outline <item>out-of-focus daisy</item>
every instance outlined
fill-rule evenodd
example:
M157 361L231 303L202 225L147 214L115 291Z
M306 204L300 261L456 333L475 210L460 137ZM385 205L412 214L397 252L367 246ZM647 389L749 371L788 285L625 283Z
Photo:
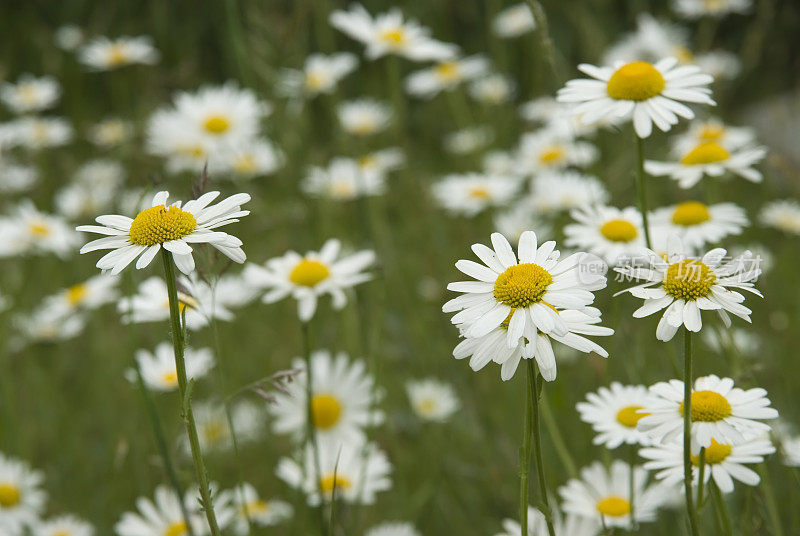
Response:
M345 290L371 279L371 274L363 272L375 262L375 253L370 250L364 250L340 258L341 244L337 239L329 239L318 252L310 251L303 255L293 251L267 261L264 265L248 264L242 274L250 285L269 291L263 297L264 303L274 303L290 295L298 301L298 315L304 323L312 318L316 310L318 297L330 293L334 309L342 309L347 301Z
M693 121L687 132L676 137L674 143L675 152L679 155L686 154L699 145L711 142L718 144L729 151L752 145L756 142L754 129L747 127L736 127L725 124L718 119L712 118L704 121Z
M430 378L421 380L410 380L406 382L406 389L413 411L420 419L437 422L443 422L449 419L459 408L460 404L452 385Z
M712 445L712 441L735 444L769 432L771 426L761 421L778 418L778 411L770 407L770 401L766 396L767 392L761 388L743 389L735 387L732 379L710 375L696 379L691 395L691 437L693 444L708 448ZM684 382L674 379L667 382L660 382L650 387L650 391L655 397L641 412L647 414L639 420L639 427L660 443L674 443L683 436L683 400Z
M229 422L224 405L213 401L193 402L193 410L202 451L225 451L234 446ZM264 430L265 415L261 406L248 401L242 401L231 407L231 419L236 435L237 442L240 446L257 438ZM179 441L184 452L188 457L191 453L186 434L180 436Z
M6 522L12 526L19 525L29 525L35 522L44 511L47 494L42 488L43 476L41 472L33 470L27 463L17 459L8 457L0 452L0 521Z
M612 123L617 120L599 120L591 124L584 124L579 117L571 113L571 105L557 101L554 97L544 96L524 103L519 109L519 114L524 119L541 125L545 130L556 133L565 137L589 136L595 132L599 126Z
M72 24L67 24L62 26L58 27L54 35L54 41L59 48L65 51L74 51L84 42L84 36L83 32L79 26Z
M342 103L337 109L337 115L343 130L349 134L360 136L367 136L375 134L384 130L389 126L392 115L392 111L390 106L382 102L373 99L363 98Z
M701 18L707 16L719 19L726 15L734 13L743 14L748 13L752 6L752 0L672 0L671 4L674 11L681 17L692 20Z
M759 474L744 465L763 462L765 456L775 452L775 448L768 439L752 439L737 443L719 442L712 439L709 446L705 447L704 458L705 469L704 476L704 483L708 483L712 476L718 488L724 493L731 493L734 489L734 479L751 486L757 486L760 482ZM648 460L644 465L644 469L656 471L655 477L668 485L677 485L683 481L684 475L683 446L679 443L666 443L639 450L639 455ZM691 455L694 486L698 484L700 457L699 448L698 452Z
M421 536L421 533L416 529L412 523L404 522L388 522L369 528L364 534L364 536Z
M776 200L767 203L763 206L759 216L759 220L763 225L777 229L790 234L800 235L800 202L792 199Z
M373 59L389 54L396 54L414 61L433 61L450 59L456 54L457 46L440 42L430 37L430 31L413 20L405 20L401 11L397 8L393 8L387 12L374 17L360 4L352 3L348 11L338 10L332 12L329 18L331 25L366 46L366 58Z
M590 252L603 258L609 265L616 265L621 258L627 258L644 244L641 215L635 207L629 207L622 209L600 205L595 205L581 209L576 209L571 212L571 216L577 223L568 224L564 228L567 246Z
M303 181L301 186L304 192L315 197L325 197L338 200L350 200L365 196L381 195L386 191L385 174L362 168L357 160L342 157L338 157L331 160L327 167L311 167Z
M217 162L222 169L232 171L232 176L239 178L250 178L272 174L284 163L284 155L269 139L255 139L237 145L229 150L222 152Z
M556 536L597 536L600 526L595 519L573 515L569 515L564 518L554 509L553 522ZM523 536L550 536L544 515L539 509L528 506L528 534ZM494 536L522 536L519 521L515 519L504 519L502 523L503 531Z
M582 208L596 204L603 204L608 201L609 195L602 183L595 177L572 171L564 171L560 172L548 172L537 175L532 181L532 193L528 199L531 209L544 214Z
M45 309L51 309L55 314L62 315L72 314L81 310L93 310L116 300L118 295L117 288L118 279L107 275L101 274L66 288L45 300Z
M138 512L124 512L114 527L115 534L119 536L152 536L156 535L173 536L185 535L188 531L187 520L195 534L202 534L204 526L203 519L198 511L198 503L191 493L187 493L185 497L180 499L176 495L174 490L165 486L159 486L155 488L153 501L145 497L140 497L136 502ZM184 518L181 507L182 500L184 507L189 514L189 520Z
M26 165L18 165L10 163L4 159L2 166L0 166L0 193L9 194L17 193L29 190L35 185L38 180L39 175L35 167Z
M134 132L132 124L125 120L111 118L99 122L91 126L87 134L89 141L98 147L109 148L122 144L131 139Z
M712 77L702 73L698 67L689 65L678 66L677 58L665 58L653 64L648 62L638 61L625 64L619 63L611 67L598 67L588 64L582 64L577 67L593 79L570 80L558 93L558 101L574 104L573 113L580 116L582 122L589 124L608 117L617 118L631 118L637 135L642 139L650 136L653 123L664 132L679 122L679 117L693 119L694 112L679 101L715 105L707 85L713 81Z
M312 97L321 94L330 94L335 90L339 82L357 68L358 60L354 54L343 52L327 55L316 53L307 56L302 69L285 69L280 84L280 91L287 96L296 97L303 95Z
M262 527L275 526L291 518L293 514L293 509L292 505L284 501L276 499L265 500L261 498L253 485L245 482L232 491L233 499L238 507L238 514L233 522L232 529L237 536L244 536L249 534L248 518L255 526Z
M782 440L780 444L780 447L783 463L790 467L800 467L800 436L795 437L788 437Z
M762 181L763 177L762 173L753 167L765 157L767 153L766 148L762 147L743 148L729 151L722 144L708 140L697 145L682 155L677 162L666 162L650 160L645 162L645 169L649 174L657 176L668 176L677 181L682 188L688 189L698 183L704 175L715 177L721 176L728 172L739 176L751 182L757 183Z
M367 373L363 360L350 360L346 353L340 352L334 358L328 350L319 350L312 353L311 360L312 373L311 400L312 421L318 437L345 443L358 443L364 439L364 429L381 423L385 417L381 411L373 409L373 405L382 398L382 393L376 390L373 377ZM275 392L275 402L269 406L273 421L273 430L277 433L291 433L297 438L302 438L305 432L308 405L306 368L303 360L297 357L292 364L295 369L304 371L286 386L286 392Z
M636 297L644 299L644 304L633 313L634 318L642 318L665 309L656 331L657 339L667 342L673 338L679 327L685 326L688 331L697 332L702 329L701 310L716 310L727 327L731 326L729 312L749 322L751 310L743 305L744 296L737 291L746 290L760 296L753 283L760 274L760 269L752 263L752 255L749 251L732 259L726 259L727 251L719 248L710 251L698 259L687 256L680 240L673 236L669 242L666 260L654 251L643 249L644 253L635 260L647 263L642 267L640 262L633 262L614 269L624 276L645 281L641 284L624 290Z
M362 172L375 172L381 174L385 174L389 172L400 168L404 165L406 160L405 155L402 149L395 147L388 148L379 150L368 153L358 158L357 162Z
M735 351L744 356L756 356L761 346L762 342L759 336L751 330L739 328L733 328L723 331L707 330L702 333L701 338L708 348L721 355L727 356L729 352Z
M469 92L473 99L485 104L494 105L505 103L511 99L515 91L515 84L512 78L499 74L491 74L473 81L469 87Z
M83 520L71 515L62 515L43 522L37 525L34 532L35 536L92 536L96 533L93 525Z
M624 35L605 51L602 57L604 64L613 64L618 62L639 61L655 62L665 57L674 56L682 63L695 59L688 47L690 43L687 29L673 23L657 19L648 13L642 13L637 16L635 31Z
M493 141L494 137L494 132L490 126L479 126L459 130L446 135L443 144L445 149L450 153L460 155L472 153L485 147Z
M742 68L740 57L734 53L723 50L713 50L706 53L697 55L692 61L703 71L712 76L715 80L722 79L733 80L738 76Z
M525 134L521 139L517 152L517 166L520 172L529 175L535 175L543 171L562 169L569 166L585 167L593 163L597 158L599 153L595 146L587 142L574 140L560 135L554 132L546 131Z
M150 389L162 392L175 391L178 387L178 377L176 369L172 342L162 342L157 345L152 353L143 349L136 350L135 357L145 385ZM203 348L197 350L187 347L184 355L187 378L196 380L205 376L215 364L212 351L208 348ZM133 382L137 381L136 374L132 368L126 371L126 379Z
M524 231L531 229L537 229L538 233L543 236L552 236L552 230L550 225L543 220L531 207L524 198L516 203L509 209L496 213L493 220L495 228L500 232L511 242L517 242Z
M54 78L47 76L37 78L29 74L21 75L16 83L4 82L0 84L0 99L7 108L17 114L41 111L50 108L56 104L61 94L61 87Z
M149 36L140 36L134 37L122 36L115 39L101 36L94 38L79 49L77 58L91 71L105 71L133 64L144 64L151 65L157 63L160 56Z
M414 96L425 98L431 98L443 91L453 90L463 82L472 80L485 74L489 68L489 62L484 56L476 55L459 59L453 59L441 62L431 67L411 73L406 79L404 84L407 92Z
M504 9L496 15L492 22L492 29L495 34L502 38L513 38L527 33L535 28L535 20L529 6L524 3L519 3Z
M689 200L676 205L656 209L651 215L650 224L665 236L676 235L680 237L686 247L692 250L697 250L708 244L717 243L727 236L740 234L749 223L744 209L732 203L720 203L712 205L707 205L699 201Z
M75 219L96 214L112 205L118 189L124 180L126 174L125 169L118 161L107 159L95 159L87 162L79 168L72 183L58 191L55 196L55 205L59 212L68 218Z
M657 484L647 485L647 471L639 467L631 468L627 463L617 460L612 462L608 471L599 461L581 470L580 479L572 479L558 490L562 500L562 508L564 512L595 520L607 527L628 527L631 523L632 506L634 520L639 523L654 521L659 507L663 506L668 498L665 488ZM633 470L633 506L631 500L630 471Z
M520 189L521 183L519 179L514 177L470 173L461 175L447 175L432 186L432 193L437 202L452 215L460 215L471 217L492 206L502 206L508 204Z
M509 151L493 150L485 154L482 161L482 168L486 173L496 175L518 175L516 167L516 161L514 156Z
M644 385L623 385L618 382L614 382L608 387L600 387L596 393L592 392L586 395L586 401L578 403L576 407L582 421L589 423L597 434L593 440L593 444L602 445L613 450L622 444L646 446L652 444L652 440L642 431L637 429L637 424L645 415L638 411L651 404L653 396Z
M309 505L317 505L321 503L320 489L325 502L330 502L335 489L336 499L353 504L374 504L377 493L390 489L392 467L386 455L375 444L345 443L322 439L319 443L319 453L318 465L315 459L314 449L309 444L304 448L302 454L302 466L290 458L282 458L277 465L276 474L290 486L305 492ZM318 480L317 466L320 472Z
M249 211L242 211L240 206L250 200L250 194L240 193L226 198L215 205L209 206L219 195L218 191L208 192L182 205L180 201L167 205L168 192L162 191L154 196L151 208L141 211L134 219L118 215L104 215L94 219L102 226L86 225L77 227L78 231L109 235L89 242L81 248L80 253L106 249L113 250L98 261L97 267L114 275L118 274L137 257L136 269L147 267L162 247L171 253L176 265L181 272L188 274L194 270L195 264L190 243L208 243L235 262L243 263L246 257L241 248L242 242L238 238L215 229L228 224L238 222L238 218L248 215Z
M51 308L44 308L36 311L28 315L15 317L14 322L15 327L20 331L25 340L32 342L54 343L75 337L83 331L86 323L85 317L81 314L77 313L66 315L60 314Z
M23 252L35 254L46 254L53 253L62 258L69 257L80 237L72 229L61 217L40 212L28 199L15 206L8 219L9 225L8 231L4 233L4 239L17 243Z
M26 116L11 122L7 142L9 146L20 146L31 149L41 149L57 147L65 145L73 139L73 129L70 123L65 119L57 117L34 117Z

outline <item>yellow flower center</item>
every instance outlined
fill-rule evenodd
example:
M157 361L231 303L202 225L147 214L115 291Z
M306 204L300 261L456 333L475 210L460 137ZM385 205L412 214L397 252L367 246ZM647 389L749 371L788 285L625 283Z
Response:
M616 219L605 222L600 229L600 233L609 240L615 242L629 242L633 240L638 236L638 232L635 226L629 221L621 219Z
M338 181L332 183L330 187L330 191L333 196L338 197L349 197L355 194L355 189L352 183L348 181Z
M333 493L334 488L338 490L344 489L348 489L352 487L351 481L347 477L337 474L330 474L320 479L320 487L323 493Z
M678 59L680 63L684 64L693 63L694 61L694 54L687 47L678 45L673 50L673 55Z
M712 465L718 464L725 460L732 452L732 447L728 444L721 444L712 438L710 446L705 448L705 464ZM699 455L690 455L692 465L699 466L700 456Z
M269 509L269 502L259 499L252 501L248 502L245 506L242 513L253 514L262 514L266 513Z
M69 304L75 306L81 303L85 299L88 294L88 289L87 285L83 284L77 284L70 287L66 290L66 298Z
M696 225L710 220L710 213L706 204L695 201L686 201L676 206L671 219L675 225L689 226Z
M177 521L167 526L164 532L164 536L180 536L187 533L188 531L186 523L183 521Z
M677 299L689 301L708 296L717 280L715 273L705 264L700 261L687 259L670 265L667 270L666 276L662 284L663 288L667 294Z
M377 164L377 160L375 156L371 155L366 155L358 158L358 164L360 168L367 169L371 169L375 168Z
M597 509L599 513L605 516L616 517L621 517L631 513L631 506L629 501L617 495L610 495L597 502Z
M471 198L483 200L488 200L491 196L488 189L482 186L478 186L470 189L468 194Z
M321 282L330 276L330 272L327 266L321 262L314 260L306 259L302 259L292 270L289 275L289 280L295 284L308 287L314 287Z
M0 507L9 508L16 506L20 501L20 493L18 488L16 485L9 483L2 483L0 486Z
M177 373L174 371L167 371L162 374L162 381L167 385L172 386L176 385L178 380Z
M45 223L39 222L29 224L29 229L30 233L36 236L43 237L47 236L51 233L50 227Z
M705 124L700 130L698 136L701 140L706 141L718 141L724 136L725 132L724 126L717 124Z
M726 398L720 394L716 392L708 390L701 390L699 391L693 391L691 395L691 420L695 422L715 422L720 421L732 415L732 407ZM678 412L682 415L684 414L684 406L682 401Z
M375 120L370 117L363 117L358 120L352 125L351 129L353 133L360 135L364 135L371 134L377 128L377 124Z
M176 152L184 156L191 157L197 159L206 159L207 153L204 147L200 145L186 145L177 148Z
M212 115L207 118L203 124L205 130L213 134L221 134L225 132L229 129L231 125L230 120L226 117L222 115Z
M708 164L728 160L730 157L730 153L718 143L711 141L699 144L681 158L680 163L686 166Z
M551 274L535 263L525 263L509 267L501 274L497 278L494 285L493 295L499 301L513 308L525 308L535 303L542 301L542 297L553 280Z
M108 63L113 66L120 65L128 62L129 57L126 49L124 45L117 43L111 45L108 51Z
M227 434L227 428L226 423L220 420L213 420L206 423L203 428L203 435L207 442L212 443L216 443L223 439Z
M34 84L24 84L17 88L19 98L26 104L33 104L37 101L38 93Z
M327 77L323 76L323 74L319 72L307 72L305 78L305 85L307 89L314 91L318 90L324 86L327 80Z
M638 413L639 410L643 409L643 406L634 405L632 406L628 406L621 409L617 412L616 418L619 423L629 428L636 428L637 425L640 419L650 414L647 413Z
M256 171L256 165L255 158L251 155L241 155L236 158L233 166L235 171L241 173L251 173Z
M511 310L504 321L500 324L500 328L505 329L503 330L508 330L512 316L516 310L517 309L513 308Z
M51 535L54 536L72 536L72 533L66 530L58 530Z
M437 401L431 398L427 398L419 401L417 405L417 409L420 414L425 415L430 415L434 413L438 407Z
M615 71L607 83L607 93L611 98L620 100L645 101L660 94L665 86L665 81L661 73L648 62L638 61L624 65Z
M449 61L451 62L444 62L439 64L434 67L434 71L437 77L443 82L447 83L456 81L461 77L459 65L457 62Z
M404 44L406 40L406 36L404 30L401 28L392 29L384 30L380 35L381 40L387 43L393 47L397 47Z
M342 407L338 399L334 396L330 394L318 394L312 397L311 403L312 417L312 421L315 427L323 429L328 429L332 427L339 421L342 411Z
M564 158L566 153L564 149L559 146L555 145L545 149L540 153L539 158L540 162L544 164L553 164L562 161Z
M176 206L165 207L161 205L141 211L131 223L129 234L131 243L142 246L150 246L182 238L192 233L195 229L197 224L195 218L191 213L187 212Z

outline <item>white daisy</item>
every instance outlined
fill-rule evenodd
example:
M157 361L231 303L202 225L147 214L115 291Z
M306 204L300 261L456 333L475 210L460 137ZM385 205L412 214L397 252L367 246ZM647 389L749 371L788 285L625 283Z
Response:
M385 130L389 126L392 116L392 110L390 106L374 99L363 98L356 100L348 101L340 104L336 110L342 129L349 134L360 136L369 136Z
M484 76L473 81L469 87L469 92L472 98L484 104L495 105L504 103L509 101L514 95L516 87L514 80L506 76L497 73Z
M701 334L701 338L708 348L719 355L728 356L730 351L735 351L744 356L758 356L762 343L761 338L751 330L739 328L732 328L725 331L709 330L705 331Z
M580 208L596 204L605 204L609 198L608 192L602 183L595 177L572 171L563 171L561 172L547 172L537 175L532 182L532 192L528 200L530 208L540 213L548 214Z
M729 236L740 234L749 222L744 209L732 203L720 203L712 205L707 205L698 201L690 200L679 204L661 208L654 210L650 217L650 225L664 236L677 235L690 250L699 250L707 244L719 243L723 239Z
M377 493L390 489L392 467L385 453L374 444L343 443L327 440L318 441L319 447L318 466L312 446L308 444L302 452L302 465L289 458L280 458L275 473L290 486L306 493L309 505L317 505L321 502L320 489L325 502L329 502L335 490L335 498L351 504L375 504ZM319 482L317 478L317 467L319 467Z
M531 229L537 229L540 235L547 236L552 236L552 229L536 211L532 210L525 198L514 204L508 209L501 211L495 213L493 220L495 228L500 232L511 242L518 242L521 235L524 231Z
M741 59L734 53L723 50L713 50L702 54L699 54L691 60L703 71L707 73L717 80L721 79L730 80L736 79L742 69Z
M233 442L229 421L223 404L212 401L193 402L193 410L202 451L226 451L232 448ZM231 417L238 445L240 446L258 439L264 432L265 413L262 405L244 400L230 407ZM186 456L191 456L191 451L186 434L182 434L177 440Z
M517 157L517 167L520 173L533 176L543 171L563 169L567 167L578 167L585 168L597 160L599 153L596 147L590 143L576 140L553 131L542 130L534 133L527 133L522 136L516 153Z
M412 523L404 522L388 522L369 528L364 534L364 536L421 536L421 533L416 529Z
M653 64L641 61L624 64L618 63L611 67L598 67L588 64L581 64L577 68L593 78L569 81L558 93L558 101L574 104L573 112L581 117L581 121L590 124L604 118L632 118L637 137L646 138L651 134L653 122L661 131L667 131L679 121L679 116L691 120L694 116L692 110L678 101L716 105L710 96L711 90L706 86L714 80L711 76L702 73L698 67L689 65L678 66L677 58L665 58Z
M91 71L105 71L132 64L142 64L151 65L158 62L160 55L153 45L152 40L149 36L140 36L134 37L122 36L114 40L100 35L82 46L78 53L78 59Z
M506 8L499 12L494 18L492 22L492 30L498 37L505 38L513 38L527 33L535 28L535 20L529 6L525 3L519 3Z
M316 53L307 56L302 69L285 69L279 86L280 91L285 95L291 97L298 97L304 95L311 97L321 94L329 94L334 92L339 82L357 68L359 62L354 54L344 52L327 55Z
M616 265L621 258L629 258L631 253L635 252L644 245L644 235L640 211L634 207L627 207L623 209L601 205L594 205L579 209L573 209L570 214L577 223L568 224L564 227L565 241L567 246L585 250L601 257L610 265Z
M29 525L35 522L44 511L47 494L42 488L43 476L41 472L33 470L27 463L17 459L8 457L0 452L0 523L5 522L12 526Z
M563 518L557 510L553 510L553 523L556 536L597 536L600 526L596 520L574 515L569 515ZM550 536L544 515L540 510L528 506L528 536ZM522 536L520 523L518 519L505 519L502 523L503 531L494 536Z
M222 151L218 157L218 163L221 168L233 171L232 176L238 178L250 178L272 174L283 165L285 158L283 152L267 139L260 138L243 142L228 150Z
M7 124L6 142L9 147L19 146L31 149L41 149L59 147L67 144L72 141L74 132L72 127L68 120L57 117L36 117L26 116Z
M118 279L104 274L100 274L64 289L56 294L45 299L44 308L50 310L55 314L62 315L72 314L79 311L97 309L108 303L116 301L118 294L117 287Z
M580 136L589 136L595 133L599 126L613 123L608 119L599 120L590 124L585 124L573 113L570 105L558 101L552 96L543 96L522 104L519 109L520 116L524 119L538 124L548 131L555 132L562 136L574 138Z
M447 175L432 186L432 193L438 204L451 214L472 217L492 206L502 206L507 204L515 197L521 186L520 180L516 177L472 173Z
M332 12L329 18L331 25L366 46L365 54L370 60L389 54L397 54L413 61L445 60L454 56L457 50L456 46L438 41L430 37L430 31L413 20L404 20L403 14L397 7L373 18L362 5L353 2L348 11L338 10Z
M58 27L54 35L54 41L59 48L65 51L74 51L84 42L84 36L83 32L79 26L72 24L67 24Z
M86 324L85 316L79 312L66 315L61 314L56 310L46 308L35 311L28 315L15 317L13 321L15 327L27 341L36 342L53 343L73 338L82 332Z
M341 243L335 239L329 239L318 252L311 251L302 256L292 250L282 256L268 260L264 265L248 264L243 272L244 279L254 287L268 290L262 299L266 303L274 303L290 295L298 301L298 316L304 323L314 317L319 297L327 294L331 295L333 307L338 310L344 307L348 301L344 290L370 280L372 276L364 271L375 262L375 253L370 250L364 250L340 258Z
M47 76L37 78L30 74L24 74L14 83L6 82L0 83L0 99L7 108L17 114L41 111L50 108L56 104L61 94L61 87L54 78Z
M676 137L673 144L676 155L686 154L699 145L710 142L718 144L729 151L753 145L755 141L755 132L753 128L747 127L735 127L725 124L717 118L712 118L702 121L693 121L686 132Z
M614 64L618 62L640 61L655 62L664 57L675 56L682 64L694 59L689 47L690 41L687 29L671 22L657 19L648 13L640 13L636 19L636 31L625 34L606 50L602 57L605 64Z
M695 185L706 175L712 177L718 177L728 173L737 175L751 182L758 183L764 179L762 173L753 167L767 155L766 147L752 147L729 151L720 143L710 141L700 143L682 155L677 162L668 162L649 160L645 161L645 169L648 174L656 176L668 176L678 182L681 188L688 189Z
M317 350L311 354L312 375L311 398L312 421L319 439L329 439L344 443L357 443L363 441L365 428L383 423L384 413L372 407L382 399L382 390L376 390L374 379L367 371L363 360L350 360L346 353L340 352L333 356L328 350ZM296 357L292 363L293 368L301 371L285 389L274 394L275 402L268 407L273 420L272 426L275 433L291 434L299 440L305 435L308 403L306 366L302 359Z
M11 163L4 159L2 167L0 167L0 193L9 194L14 194L30 190L38 182L39 174L37 170L34 166L26 165L18 165Z
M451 91L462 83L482 76L488 72L489 62L484 56L475 55L468 57L443 61L431 67L411 73L405 80L404 85L407 92L414 96L428 99L434 97L443 91Z
M589 423L597 434L593 440L593 444L602 445L610 449L615 449L622 444L650 446L652 442L647 434L637 428L638 421L646 415L638 411L651 404L653 396L644 385L623 385L618 382L614 382L608 387L600 387L596 393L592 392L586 395L586 401L578 403L576 407L582 421Z
M492 128L488 126L479 126L459 130L446 135L443 142L444 149L452 154L463 155L475 152L488 146L494 139L494 132Z
M77 219L96 214L113 206L117 192L126 175L125 168L117 161L106 159L96 159L87 162L80 167L76 173L74 182L57 191L55 196L54 203L59 213L71 219Z
M95 219L101 226L86 225L77 227L78 231L110 235L90 242L81 247L80 254L105 249L113 250L98 261L97 267L114 275L118 274L137 257L136 269L147 267L162 247L171 253L176 265L181 272L188 274L194 270L195 264L190 243L208 243L235 262L243 263L246 257L241 248L242 242L236 237L213 229L239 221L238 218L248 215L249 211L242 211L240 206L250 200L250 195L242 193L231 196L212 206L211 202L219 196L219 191L207 192L196 199L188 201L182 207L180 201L167 205L168 192L162 191L155 195L151 207L140 212L134 219L118 215L99 216Z
M34 532L35 536L94 536L95 530L91 524L83 520L71 515L62 515L43 522L36 526Z
M800 436L795 437L788 437L781 440L780 447L783 463L790 467L800 467Z
M111 148L124 143L130 140L134 133L133 125L129 122L120 119L110 118L101 121L91 126L87 133L87 139L96 146L103 148Z
M759 220L763 225L777 229L790 234L800 235L800 202L792 199L770 201L763 206L759 216Z
M770 407L770 402L763 388L744 389L734 387L733 379L710 375L696 379L691 395L691 441L700 447L710 447L712 440L722 443L738 443L769 432L771 426L760 421L778 418L778 411ZM672 443L681 439L683 431L683 412L684 382L674 379L667 382L659 382L649 388L655 397L652 402L640 411L648 414L640 419L638 426L655 440L662 443Z
M163 392L174 391L178 388L178 377L176 369L173 346L171 342L162 342L157 345L152 353L143 349L137 350L134 357L138 364L145 386L152 390ZM209 348L194 349L186 347L184 356L187 378L196 380L205 376L215 364L213 353ZM135 370L129 368L125 374L128 380L135 383L137 379Z
M665 309L656 331L657 340L668 341L673 338L679 327L685 326L688 331L698 332L702 329L701 310L716 310L726 326L730 326L729 312L749 322L751 310L741 304L745 298L737 291L746 290L760 296L760 292L754 288L753 283L760 274L760 269L752 264L752 254L748 251L732 259L726 258L726 250L719 248L711 250L698 259L687 256L680 240L673 236L669 242L666 260L652 250L643 249L643 254L634 258L634 262L614 269L625 277L647 281L624 291L645 300L643 305L633 313L634 318L642 318Z
M435 422L446 422L460 407L460 403L451 384L445 383L432 378L418 380L408 380L405 385L407 394L414 412L420 419Z
M357 160L341 157L331 159L327 167L311 167L301 184L302 190L313 197L323 197L343 201L350 200L365 196L383 195L386 189L386 183L384 173L366 169Z
M712 476L718 488L724 493L731 493L734 489L733 479L754 487L760 483L759 474L743 465L763 462L765 456L775 452L775 448L768 439L752 439L736 443L719 442L713 439L703 453L704 463L704 483L708 483ZM666 485L677 485L684 480L683 447L681 443L666 443L652 447L640 449L638 454L649 461L644 463L644 469L655 471L655 479L663 480ZM699 479L700 452L698 447L696 453L691 454L693 481L696 487Z
M143 496L136 500L137 512L125 512L114 526L115 534L119 536L181 536L187 533L187 520L195 534L203 534L204 522L199 512L198 503L192 493L187 493L183 499L177 498L174 490L163 485L155 488L153 501ZM184 518L181 508L181 499L184 507L189 514L189 520Z
M66 258L70 256L79 240L79 236L63 218L57 216L41 212L27 199L15 206L7 220L7 228L3 233L4 241L9 241L9 254L27 253L32 254L48 254L52 253L62 258Z
M406 159L405 155L402 149L397 147L390 147L388 148L379 150L368 153L358 158L357 162L362 172L375 172L383 175L389 172L400 168L405 165Z
M752 0L672 0L672 8L681 17L692 20L708 16L719 19L725 15L734 13L743 14L748 13L752 6Z
M263 500L253 485L245 482L232 491L234 500L238 506L238 514L233 523L233 532L238 536L244 536L249 534L248 518L255 526L264 527L277 525L291 518L293 514L293 508L291 504L278 499Z

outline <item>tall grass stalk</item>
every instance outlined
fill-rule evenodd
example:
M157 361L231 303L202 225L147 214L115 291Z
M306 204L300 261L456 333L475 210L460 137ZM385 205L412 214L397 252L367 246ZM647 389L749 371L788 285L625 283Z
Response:
M548 530L549 536L555 536L555 532L549 502L542 454L540 426L540 404L541 388L543 381L533 360L528 358L527 363L529 390L532 396L532 407L534 447L537 466L538 481L540 488L540 509L544 514Z

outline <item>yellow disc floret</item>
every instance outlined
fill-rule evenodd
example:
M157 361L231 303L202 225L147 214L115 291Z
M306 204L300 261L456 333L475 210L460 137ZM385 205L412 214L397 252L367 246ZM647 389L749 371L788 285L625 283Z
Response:
M320 488L323 493L329 493L333 492L334 488L338 490L347 489L351 488L353 486L349 478L339 474L330 474L320 479Z
M635 239L638 235L638 231L632 223L626 220L620 219L606 221L600 228L600 233L607 239L614 242L629 242Z
M691 420L695 422L715 422L723 420L732 415L732 406L725 397L715 391L705 390L693 391L691 395ZM679 411L682 416L684 412L684 404L681 402Z
M708 296L717 280L716 274L703 262L687 259L670 265L667 270L665 279L662 284L666 293L676 299L680 299L689 301Z
M167 526L164 531L164 536L181 536L187 533L188 531L186 523L183 521L176 521Z
M536 263L524 263L509 267L496 278L493 294L497 300L513 308L524 308L541 301L546 289L553 281L552 275Z
M380 39L390 45L395 47L403 45L406 41L406 37L405 33L402 28L395 28L393 29L387 29L380 33Z
M611 517L621 517L627 515L631 512L631 506L629 501L617 495L610 495L597 502L597 509L600 514Z
M453 61L448 62L443 62L434 67L434 71L436 75L442 82L447 83L453 82L458 80L461 78L459 64Z
M545 164L555 164L560 162L564 160L566 153L562 146L554 145L547 148L540 152L539 157L540 163Z
M650 414L647 413L639 413L639 410L643 409L643 406L634 405L625 407L619 410L616 415L616 420L621 424L629 428L636 428L637 425L640 419Z
M710 123L701 127L698 136L701 140L706 141L719 141L724 135L726 131L723 125L716 124Z
M709 164L729 160L730 154L721 144L711 141L699 144L681 158L680 163L686 166Z
M83 284L77 284L68 288L65 293L68 303L73 306L76 306L83 302L83 300L87 297L88 293L88 289L87 285Z
M192 233L197 225L195 217L190 213L176 206L165 207L161 205L141 211L131 223L130 232L130 241L134 244L144 246L150 246L182 238Z
M469 197L474 199L487 200L491 198L490 191L486 188L481 186L477 186L470 189L468 193Z
M318 394L312 397L311 403L312 421L315 427L325 429L331 428L339 421L342 410L341 404L337 398L330 394Z
M18 488L16 485L8 483L0 483L0 507L9 508L16 506L20 501L20 493Z
M231 127L230 121L228 118L222 115L212 115L207 118L203 124L206 131L213 134L221 134L227 131Z
M615 71L607 83L607 93L611 98L620 100L645 101L660 94L665 86L665 81L661 73L648 62L638 61L624 65Z
M697 201L686 201L678 205L673 212L671 219L672 223L677 225L688 226L696 225L710 220L711 216L709 211L707 205Z
M718 464L725 460L730 455L732 451L731 445L722 443L718 443L715 439L711 439L711 445L705 448L705 464L712 465ZM700 458L699 454L690 456L692 464L699 467Z
M330 271L326 265L316 260L308 259L303 259L292 269L289 275L289 280L295 284L308 287L313 287L329 277Z

